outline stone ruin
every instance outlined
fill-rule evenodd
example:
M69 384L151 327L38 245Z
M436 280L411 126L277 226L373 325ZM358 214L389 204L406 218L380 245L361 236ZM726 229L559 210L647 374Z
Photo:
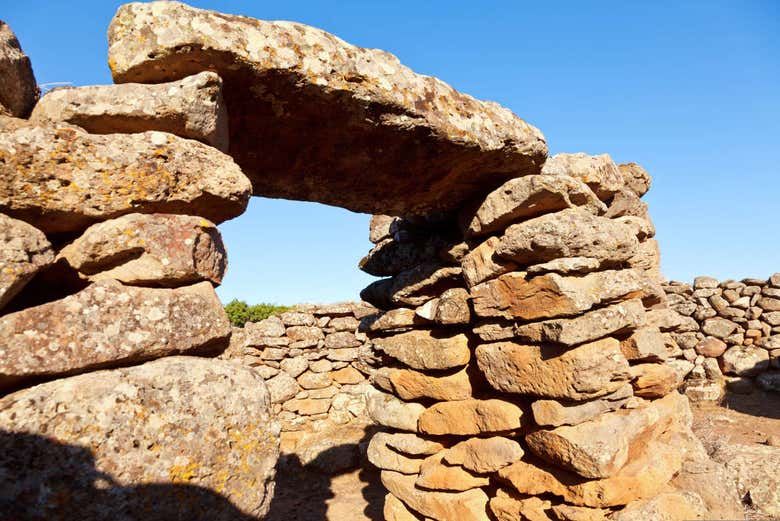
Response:
M383 51L358 48L318 29L290 22L267 22L195 9L174 1L122 5L109 28L109 62L116 85L57 89L39 98L29 62L7 25L0 25L0 266L0 430L0 510L27 519L53 519L76 511L82 519L259 519L268 512L279 449L292 451L330 425L354 424L368 416L380 430L368 442L367 457L381 472L387 521L679 520L742 517L736 493L692 433L688 397L678 392L693 350L705 356L718 338L740 350L734 371L753 345L774 346L776 325L750 318L753 296L776 303L776 279L763 287L725 285L720 295L710 281L698 281L695 292L675 284L664 286L652 221L642 199L651 177L636 163L616 165L608 155L562 154L549 157L542 133L498 104L476 100L431 77L416 74ZM251 195L315 201L373 214L370 232L373 248L359 266L379 279L360 294L369 305L304 308L238 331L232 329L214 290L226 271L226 253L215 224L242 214ZM688 298L708 298L716 314L745 312L727 334L698 300L692 310ZM702 338L692 333L678 313L703 317ZM708 372L706 359L688 371Z

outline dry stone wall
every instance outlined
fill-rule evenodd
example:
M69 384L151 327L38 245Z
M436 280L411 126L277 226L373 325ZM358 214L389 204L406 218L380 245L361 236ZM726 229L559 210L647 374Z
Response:
M756 387L769 391L780 391L780 274L775 274L767 279L719 280L708 276L697 277L692 285L679 282L670 282L664 286L670 308L678 314L664 326L679 347L677 358L671 362L685 375L685 392L693 401L716 401L721 399L725 392L749 393Z
M281 426L281 453L294 464L313 467L329 473L357 467L372 423L366 411L366 393L371 388L368 379L375 370L373 352L365 334L359 328L362 318L376 314L376 309L364 303L339 303L322 306L297 306L294 310L257 322L249 322L242 328L233 327L229 348L219 357L236 361L252 368L264 379L269 392L273 413Z
M349 429L381 472L387 520L463 521L738 518L729 490L691 432L688 399L676 391L684 373L675 336L679 315L667 305L652 222L641 196L649 189L650 176L635 163L616 165L608 155L560 154L549 158L543 134L504 107L459 93L438 79L416 74L386 52L356 47L320 30L289 22L268 22L196 9L174 1L122 5L109 27L109 62L116 85L81 87L39 94L29 61L7 25L0 23L0 388L0 514L22 519L259 519L269 511L280 443L287 456L331 469L354 459L354 444L333 444ZM379 214L373 218L369 237L375 245L360 266L380 279L361 292L365 305L303 308L238 330L232 329L213 288L224 276L228 259L216 225L243 213L252 194L321 202Z
M670 314L661 282L658 248L646 205L640 200L651 184L648 174L636 164L615 165L607 155L561 154L549 159L539 174L512 179L453 216L410 220L375 215L369 234L376 247L360 262L365 272L384 277L367 287L360 296L384 311L366 321L366 330L383 363L371 378L377 390L368 398L368 414L385 431L371 438L367 458L380 469L387 492L385 519L487 520L548 519L634 519L652 510L669 519L697 518L718 507L674 485L675 478L688 473L692 460L707 460L691 432L688 400L677 391L683 377L667 360L675 354L672 337L662 332Z

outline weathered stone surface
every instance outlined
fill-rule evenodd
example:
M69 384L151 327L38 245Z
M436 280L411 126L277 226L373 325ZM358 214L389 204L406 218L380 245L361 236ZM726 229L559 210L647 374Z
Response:
M479 345L476 351L478 366L492 387L504 392L527 394L540 397L585 400L609 394L624 386L630 377L628 363L620 350L619 342L612 338L607 338L571 349L547 345L527 345L511 342Z
M13 515L23 519L54 519L71 514L88 521L126 518L159 521L184 518L232 519L261 518L267 513L273 495L275 467L279 449L279 427L270 414L269 397L261 378L252 370L232 362L192 357L170 357L131 368L101 371L59 380L20 391L0 399L0 487L5 505L13 505Z
M79 126L92 134L131 133L151 131L160 131L203 142L224 152L228 151L228 117L222 96L222 80L214 72L202 72L175 82L153 85L131 84L58 88L48 92L36 105L30 117L31 121L42 125L63 122Z
M740 376L754 376L769 369L770 362L768 350L753 346L743 346L737 345L726 350L723 354L721 359L721 368L724 373Z
M572 207L580 207L594 214L603 214L607 208L584 183L571 177L560 175L530 175L509 180L488 195L476 210L463 215L465 236L479 236L501 231L512 223Z
M280 372L279 374L267 380L266 383L271 403L283 403L295 397L300 390L300 388L295 378L284 372Z
M196 9L182 4L161 2L148 5L135 3L120 7L109 28L109 60L116 83L171 81L209 68L223 77L230 121L231 154L253 180L255 195L317 201L363 212L380 211L394 215L423 214L457 208L473 194L517 176L538 173L548 151L542 133L496 103L476 101L434 78L415 74L387 52L356 47L318 29L292 22L268 22Z
M425 410L419 417L419 432L435 435L453 434L458 435L476 435L509 431L521 428L523 411L512 403L497 399L478 400L474 399L460 401L438 402Z
M387 445L389 439L400 434L394 434L382 432L378 432L372 438L368 445L366 456L368 461L378 468L385 470L390 470L405 474L418 474L424 459L420 457L412 457L401 454Z
M201 353L219 351L226 347L231 330L229 321L211 285L206 282L175 289L155 289L124 286L115 281L101 281L67 298L0 317L0 386L12 385L19 380L78 373L93 369L127 364L180 353Z
M628 301L613 304L604 308L593 310L575 318L567 319L556 319L522 325L514 328L514 334L524 340L538 343L543 342L549 342L572 346L598 339L614 333L619 333L645 325L646 319L644 307L639 299L633 299Z
M622 188L614 195L610 201L608 209L604 216L614 219L627 216L638 217L650 221L648 205L641 200L634 192L626 188Z
M160 132L147 132L134 134L91 135L76 127L66 124L49 127L37 126L25 121L0 116L0 211L28 222L46 233L81 231L96 222L131 213L167 213L197 215L219 223L241 214L247 206L251 188L249 181L230 157L204 144Z
M729 320L719 317L715 317L704 320L701 329L705 334L713 336L720 339L724 339L733 333L739 325Z
M586 257L566 257L552 260L544 263L532 265L525 268L526 272L533 275L548 273L551 272L565 275L574 274L583 274L598 270L602 264L598 260Z
M243 328L246 335L246 345L251 346L259 346L266 345L262 339L271 338L276 338L284 336L286 330L284 325L278 316L273 316L258 322L247 322Z
M389 391L405 400L413 400L423 398L428 398L445 401L452 400L464 400L472 397L472 388L470 380L465 368L448 375L439 375L427 374L408 369L385 368L379 369L375 379L385 379L390 385Z
M51 245L43 233L27 223L0 214L0 310L33 278L33 276L40 270L54 261L54 253Z
M695 349L698 354L708 357L716 358L722 355L726 351L727 347L726 343L717 338L711 337L707 337L696 344Z
M392 228L393 224L400 218L381 214L376 214L371 216L369 224L369 239L373 244L377 244L384 240L393 236Z
M469 292L464 288L452 288L445 291L440 297L426 303L423 307L430 305L431 309L428 311L436 324L447 326L465 325L470 323L471 319L471 307L469 303L470 299Z
M525 439L530 449L540 457L557 465L587 478L605 478L616 475L629 460L629 453L666 429L675 422L682 421L691 415L687 399L677 393L673 393L639 408L607 413L593 420L573 426L563 426L550 430L538 430L527 435Z
M634 192L637 196L641 197L650 190L651 182L651 177L646 170L636 163L626 163L624 164L619 164L618 168L623 178L626 187Z
M519 461L499 471L499 477L522 494L536 495L551 494L563 498L566 502L576 505L600 508L624 505L641 498L650 497L662 491L667 484L682 467L682 458L677 435L665 435L658 439L649 441L647 447L613 476L605 479L590 480L564 470Z
M311 313L300 311L287 311L279 315L280 319L285 326L317 326L317 318Z
M624 509L619 511L611 518L615 521L686 521L706 518L707 511L703 501L697 494L689 492L666 492L649 499L637 500L627 505Z
M543 174L570 176L580 180L590 187L593 192L602 200L607 201L626 184L623 176L608 154L593 156L582 153L561 153L547 159L542 170Z
M608 515L612 512L610 510L570 505L564 504L554 505L551 508L553 516L556 521L609 521Z
M445 449L444 445L436 441L426 439L412 433L394 433L386 435L383 440L386 445L401 453L414 456L425 456L434 454Z
M552 506L551 501L537 497L523 497L507 491L503 489L498 489L496 496L492 497L489 503L490 509L494 517L498 521L515 521L519 520L528 521L550 521L553 519L546 513Z
M471 288L472 302L475 314L481 317L530 320L576 315L598 305L610 303L617 300L641 296L644 275L637 270L598 271L581 277L566 277L553 273L527 278L526 274L515 272L509 273Z
M491 237L465 255L461 262L461 266L463 271L463 277L469 288L487 280L512 271L518 266L513 262L502 259L496 255L496 248L500 245L501 241L498 237Z
M373 343L376 348L412 368L420 370L441 369L446 369L463 366L468 363L470 356L467 337L462 334L454 335L450 333L425 330L415 330L387 337L374 339Z
M523 457L524 451L516 441L498 436L486 438L474 438L458 443L443 453L443 460L452 465L459 465L470 471L481 474L495 472Z
M576 425L595 418L604 413L619 409L626 405L633 395L632 385L626 384L611 393L596 399L577 403L564 403L554 400L535 400L531 406L535 422L541 426Z
M396 308L367 316L361 322L360 330L374 332L387 332L407 330L416 326L422 326L430 323L416 314L414 309L404 308Z
M448 465L442 461L444 454L438 453L425 459L421 465L420 472L416 482L416 486L422 488L432 490L457 491L464 491L480 487L484 487L489 485L489 479L485 477L473 475L460 466L456 465Z
M740 495L748 497L750 503L765 516L780 517L780 476L777 471L780 466L780 448L771 446L732 444L719 444L711 455L712 459L725 465L736 477Z
M404 402L389 394L377 391L373 391L367 397L367 410L370 417L374 422L380 425L406 431L416 432L418 429L418 421L421 415L426 409L422 404L411 402Z
M408 476L392 471L381 471L381 483L396 497L413 510L436 521L447 521L451 520L466 521L485 521L487 517L486 510L489 497L482 490L477 488L462 492L427 491L416 487L416 476Z
M219 285L227 267L226 251L219 232L213 223L201 217L161 214L130 214L118 218L92 225L76 240L61 250L57 256L85 278L94 281L108 279L116 279L126 284L137 285L178 286L206 280Z
M644 363L635 365L630 368L631 376L631 383L633 387L635 395L644 398L657 398L665 396L680 386L682 382L673 368L665 364Z
M360 294L362 299L380 308L387 308L403 306L419 306L436 297L448 289L461 286L463 282L461 267L444 266L436 262L427 262L403 272L392 278L379 280L371 284L362 290Z
M663 336L657 328L648 327L638 329L620 343L621 350L626 358L631 361L660 361L668 358L667 350Z
M0 115L4 109L12 116L26 119L39 97L39 90L33 72L30 60L24 53L17 38L9 26L4 22L0 20Z
M398 499L388 492L385 497L383 508L383 519L386 521L419 521L420 518L411 512L402 501Z
M448 242L442 238L434 235L425 237L417 240L400 242L392 239L385 239L373 247L366 256L361 259L358 266L364 272L378 277L393 276L426 262L434 262L439 260L439 252L448 247Z
M549 261L563 257L585 257L595 259L603 264L620 263L631 258L637 251L638 241L632 228L615 220L597 216L578 208L573 208L551 214L547 214L509 227L505 232L496 251L497 255L522 265L530 265Z

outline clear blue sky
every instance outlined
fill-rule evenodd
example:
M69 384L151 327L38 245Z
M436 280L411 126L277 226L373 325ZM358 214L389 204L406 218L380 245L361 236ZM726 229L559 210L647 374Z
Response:
M780 270L780 4L779 0L626 2L620 1L483 2L403 1L207 1L189 2L196 6L260 18L301 21L327 30L352 43L389 50L417 72L434 75L476 97L498 101L545 132L551 152L610 153L616 161L635 161L645 166L655 178L648 197L662 249L664 273L670 278L688 280L698 273L726 277L766 276ZM356 270L357 261L368 249L366 216L310 203L254 199L246 214L221 226L228 246L230 266L220 297L283 303L352 299L372 279ZM111 0L34 1L0 0L0 17L9 22L32 59L38 82L70 82L76 85L110 83L105 32L118 3Z

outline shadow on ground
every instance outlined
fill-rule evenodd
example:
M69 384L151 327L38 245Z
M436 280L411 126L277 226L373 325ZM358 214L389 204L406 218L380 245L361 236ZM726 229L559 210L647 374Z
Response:
M772 419L780 419L780 393L771 391L764 391L756 388L752 393L746 394L740 394L728 391L723 399L722 406L735 411L750 415Z
M360 442L339 445L323 451L313 460L304 465L297 454L282 455L277 468L275 495L266 521L379 521L383 519L382 511L385 493L379 479L379 473L365 458L365 448L374 430L368 427Z
M256 518L244 514L226 498L211 490L202 487L184 484L150 484L135 486L122 486L110 475L97 470L91 450L85 447L59 443L46 437L30 434L0 431L0 521L194 521L198 520L223 521L252 521Z

